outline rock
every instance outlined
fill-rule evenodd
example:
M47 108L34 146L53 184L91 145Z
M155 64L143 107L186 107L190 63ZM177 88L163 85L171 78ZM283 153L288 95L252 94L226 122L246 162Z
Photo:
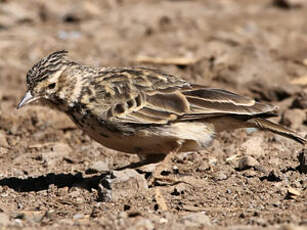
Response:
M2 155L7 154L9 150L6 148L4 148L0 146L0 154Z
M301 193L301 192L296 189L295 189L291 187L289 189L288 187L286 198L289 199L295 199L302 194Z
M288 110L283 114L282 119L282 124L283 124L292 128L293 129L297 129L302 126L303 123L306 119L306 115L305 111L304 111L300 109L290 109L292 110Z
M56 161L61 160L70 153L72 152L72 150L68 144L62 143L56 143L51 147L51 151L46 152L42 153L42 157L47 163L49 167L54 166L58 162Z
M211 225L209 217L204 213L206 212L200 212L196 213L193 213L182 217L181 221L185 224L186 227L195 227L193 228L209 226Z
M148 187L147 182L143 175L139 174L135 170L131 169L127 169L125 170L117 171L113 171L113 175L111 177L107 174L106 179L102 179L100 188L103 195L107 195L107 199L109 199L115 202L120 200L127 199L128 199L141 193L145 193L147 191Z
M145 173L153 173L156 168L158 164L156 163L151 163L153 164L148 164L140 167L140 170Z
M93 170L97 171L98 172L108 172L109 170L108 161L96 161L98 162L94 162L90 168Z
M301 192L291 187L288 189L288 193L293 195L297 196L301 195Z
M0 212L0 226L5 227L3 226L8 226L10 224L10 220L8 215L7 214L2 212L1 214Z
M257 135L250 138L245 142L241 146L244 151L246 155L256 155L254 156L264 155L264 148L263 137Z
M209 171L211 167L210 166L208 161L203 160L200 164L196 170L199 172L204 172Z
M220 181L228 179L228 176L224 173L220 171L218 172L213 175L213 179L217 181Z
M138 185L142 185L142 188L147 188L147 184L146 181L143 176L135 171L136 170L130 169L125 169L127 170L115 171L114 170L113 174L115 177L113 183L118 183L127 182L132 179L135 180L137 180L138 183L142 183Z
M304 91L299 93L297 97L296 97L292 103L291 107L292 109L296 108L301 109L307 109L307 94L306 90ZM307 58L306 61L307 63ZM307 67L307 64L306 65Z
M245 170L259 165L259 164L257 160L250 156L243 156L243 157L239 159L238 165L238 169L241 170Z
M165 218L160 218L159 221L160 224L164 224L168 223L168 220Z
M15 219L26 220L37 223L40 223L44 217L46 213L41 211L23 211L19 213L15 213L13 216Z
M53 151L60 155L65 155L71 152L72 152L72 151L71 147L67 144L63 143L55 143L55 144L52 148Z
M243 174L243 176L250 178L253 177L255 177L259 174L253 170L246 170Z
M213 166L217 164L217 159L213 157L210 157L209 159L209 163L208 161L209 165Z
M73 218L75 220L81 219L84 218L84 215L80 213L78 213L74 215Z

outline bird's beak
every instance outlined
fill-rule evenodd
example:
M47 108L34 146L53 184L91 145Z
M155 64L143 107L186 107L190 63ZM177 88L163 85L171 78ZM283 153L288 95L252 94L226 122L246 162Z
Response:
M30 91L27 91L23 98L21 100L17 107L17 109L19 109L27 104L36 100L40 98L38 97L34 97L31 93Z

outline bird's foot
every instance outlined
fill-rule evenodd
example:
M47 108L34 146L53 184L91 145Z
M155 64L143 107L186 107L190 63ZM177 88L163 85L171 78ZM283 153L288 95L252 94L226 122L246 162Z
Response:
M194 187L193 184L190 183L184 180L179 180L181 179L176 178L176 176L168 174L164 176L162 173L166 171L158 172L156 169L151 176L149 178L148 185L149 187L162 186L174 186L182 183L187 184Z

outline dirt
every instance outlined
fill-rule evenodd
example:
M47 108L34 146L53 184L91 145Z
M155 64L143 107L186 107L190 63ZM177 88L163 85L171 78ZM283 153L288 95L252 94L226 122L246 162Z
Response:
M153 66L196 83L229 90L280 106L280 115L272 120L294 129L304 137L307 133L306 120L307 64L307 5L306 1L236 0L168 0L121 0L91 1L73 0L34 1L2 0L0 4L0 204L0 224L1 228L56 229L84 228L127 229L275 229L307 229L307 200L306 153L300 145L282 137L253 130L238 130L221 134L209 149L199 152L177 155L165 173L190 183L182 183L171 186L157 185L153 187L147 186L150 169L113 171L117 168L139 160L136 156L110 150L98 144L85 135L63 114L38 106L31 106L17 111L16 106L26 90L25 77L28 69L43 56L55 50L67 49L72 59L87 64L105 66ZM162 61L161 64L140 63L143 57ZM175 58L181 58L183 63L176 62Z

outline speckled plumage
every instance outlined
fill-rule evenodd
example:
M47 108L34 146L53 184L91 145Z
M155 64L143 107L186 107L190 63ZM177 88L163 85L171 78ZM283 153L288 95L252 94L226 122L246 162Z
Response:
M277 108L272 105L259 103L252 99L219 89L213 89L187 82L174 76L163 73L157 70L137 67L121 68L100 68L83 65L69 60L66 56L67 51L57 51L44 58L31 68L27 76L27 82L28 90L26 95L19 105L20 107L32 101L37 100L52 107L64 112L82 129L90 136L103 145L119 151L137 154L143 158L154 155L165 155L174 151L181 152L201 150L208 146L216 133L224 130L248 127L254 127L273 132L293 139L301 143L306 143L305 139L300 137L292 131L264 119L272 116Z

